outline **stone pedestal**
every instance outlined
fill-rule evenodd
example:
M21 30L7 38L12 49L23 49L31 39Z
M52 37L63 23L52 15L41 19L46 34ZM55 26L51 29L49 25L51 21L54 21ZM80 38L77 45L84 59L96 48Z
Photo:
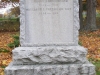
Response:
M60 47L19 47L14 49L13 52L13 60L11 64L5 69L5 75L95 75L95 66L88 62L87 57L86 59L87 50L86 48L79 46L64 46Z

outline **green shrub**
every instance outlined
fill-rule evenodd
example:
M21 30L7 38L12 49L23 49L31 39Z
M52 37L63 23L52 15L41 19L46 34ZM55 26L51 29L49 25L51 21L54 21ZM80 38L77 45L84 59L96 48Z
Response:
M14 44L15 47L18 47L19 45L19 40L14 40L13 44Z
M0 53L3 53L1 52L5 53L10 52L9 50L2 48L0 48Z
M15 47L13 43L9 43L7 46L11 48L14 48Z
M77 43L81 46L82 46L82 42L80 41Z
M12 36L15 40L19 40L19 35L15 35L13 36Z
M7 46L11 48L14 48L19 46L20 44L19 39L19 35L16 35L12 36L14 40L13 42L8 44Z

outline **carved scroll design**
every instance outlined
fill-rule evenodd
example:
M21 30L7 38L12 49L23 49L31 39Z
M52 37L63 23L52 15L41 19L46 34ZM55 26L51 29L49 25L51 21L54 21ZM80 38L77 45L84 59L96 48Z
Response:
M24 0L20 0L20 42L21 44L25 43L25 1Z
M78 44L78 43L79 37L78 39L79 35L79 31L80 27L79 22L79 4L78 0L73 0L74 2L74 41L77 46Z

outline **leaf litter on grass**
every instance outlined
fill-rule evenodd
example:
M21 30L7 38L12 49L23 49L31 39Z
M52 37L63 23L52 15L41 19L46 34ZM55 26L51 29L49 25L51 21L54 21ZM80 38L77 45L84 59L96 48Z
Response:
M99 62L100 58L100 30L92 32L80 32L79 40L80 40L81 45L88 49L88 54L87 56L90 60L92 58L94 61L95 63L95 59L97 61L98 60ZM13 50L6 45L14 41L13 40L13 39L11 35L13 35L17 33L15 32L1 32L0 35L1 36L0 39L0 50L2 48L3 49L10 50L7 52L2 52L1 50L0 55L0 75L4 75L4 69L12 60L11 55L13 54L11 53L12 51ZM100 69L99 67L98 69Z
M13 40L12 36L10 36L16 34L16 32L0 32L0 75L4 75L4 69L12 60L12 49L7 46L7 44L12 42Z
M80 41L84 47L86 47L88 49L88 53L87 57L90 58L94 58L96 60L100 60L100 30L92 32L80 32L80 38L79 36Z

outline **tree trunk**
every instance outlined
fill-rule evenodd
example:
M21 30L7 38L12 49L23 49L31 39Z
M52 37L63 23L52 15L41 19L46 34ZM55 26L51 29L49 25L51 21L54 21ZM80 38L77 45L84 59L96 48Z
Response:
M97 30L96 23L96 0L87 0L87 18L86 25L85 29L88 30Z
M83 9L82 0L79 0L79 12L80 24L80 30L82 30L84 26L83 25L83 14L82 16Z

